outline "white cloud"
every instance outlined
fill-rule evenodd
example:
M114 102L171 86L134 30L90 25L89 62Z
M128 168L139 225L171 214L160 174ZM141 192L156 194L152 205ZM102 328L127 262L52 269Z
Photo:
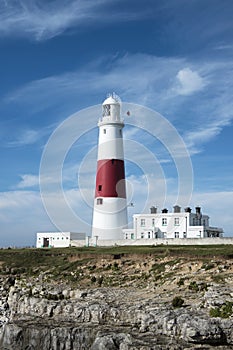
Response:
M190 95L199 91L203 90L207 83L198 73L198 72L194 71L189 68L184 68L180 70L179 71L176 76L177 81L177 85L175 88L176 93L182 95Z
M19 189L34 187L39 185L39 179L37 175L26 174L19 176L21 177L21 181L18 183L17 188L21 188Z
M37 0L22 0L18 1L14 0L9 0L0 2L0 35L17 35L29 37L39 41L49 39L58 35L70 28L89 25L93 22L105 23L115 21L130 21L144 16L143 9L141 13L138 13L131 8L131 12L127 11L123 12L116 8L110 14L107 6L116 4L116 0L91 0L87 1L83 0L68 0L64 1L60 0L53 1Z

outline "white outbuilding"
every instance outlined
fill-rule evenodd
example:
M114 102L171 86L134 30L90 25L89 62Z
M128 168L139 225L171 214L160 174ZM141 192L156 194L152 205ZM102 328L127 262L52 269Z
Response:
M61 248L68 247L73 245L77 246L79 241L81 245L85 245L85 241L86 237L85 233L65 232L39 232L38 234L37 232L36 247L39 248Z

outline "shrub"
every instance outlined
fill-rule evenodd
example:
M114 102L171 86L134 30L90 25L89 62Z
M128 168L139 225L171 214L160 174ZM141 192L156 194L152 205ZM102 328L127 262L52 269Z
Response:
M191 290L197 292L199 291L199 289L198 285L196 281L192 281L191 283L190 281L189 288Z
M114 271L118 271L120 268L119 269L119 264L116 262L115 261L112 267L113 272Z
M177 283L178 286L184 285L184 278L180 278L178 282Z
M221 317L221 312L219 307L215 307L217 308L211 308L209 312L210 317Z
M210 316L213 317L229 318L233 313L233 302L226 301L221 307L219 307L211 308L209 312Z
M91 277L91 282L94 283L96 282L96 277L94 276Z
M202 291L207 291L208 290L208 286L206 282L203 282L199 284L199 290Z
M172 306L176 308L177 308L181 307L184 303L184 300L179 296L177 296L173 298L172 302Z
M203 263L202 267L201 268L206 270L206 271L214 268L215 266L215 264L213 263Z
M103 278L104 280L103 276L99 276L97 280L98 286L101 287L103 282Z

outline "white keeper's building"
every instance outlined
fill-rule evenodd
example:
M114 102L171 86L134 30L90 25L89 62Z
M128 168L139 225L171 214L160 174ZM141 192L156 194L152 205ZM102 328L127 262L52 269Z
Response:
M223 237L223 228L211 227L209 224L209 216L201 213L201 207L196 207L196 212L193 214L191 208L187 207L182 211L180 206L176 205L173 208L173 212L169 212L167 209L163 209L159 214L156 207L152 207L150 210L150 214L133 214L133 229L123 229L124 239L153 239L160 238L164 239L177 238L198 238L219 237Z

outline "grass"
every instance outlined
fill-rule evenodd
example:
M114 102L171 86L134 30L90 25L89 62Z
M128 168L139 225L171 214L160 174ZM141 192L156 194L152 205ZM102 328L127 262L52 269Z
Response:
M124 257L125 266L130 266L134 261L139 260L143 262L143 257L150 257L154 262L150 271L153 278L158 277L165 272L165 266L170 265L172 266L179 262L181 257L189 261L197 259L203 261L203 267L208 270L212 268L210 259L214 258L223 259L233 259L233 245L188 246L175 246L159 245L157 246L137 246L93 247L86 247L78 248L74 247L66 248L38 249L0 249L0 274L11 275L38 276L42 271L50 274L51 278L58 279L61 277L76 282L80 281L97 272L113 273L118 275L121 274L121 258ZM100 266L97 270L96 262L102 259L109 259L112 263L106 263L106 266ZM170 261L165 262L159 260L167 257ZM138 273L142 273L139 269ZM145 279L144 274L142 279Z

